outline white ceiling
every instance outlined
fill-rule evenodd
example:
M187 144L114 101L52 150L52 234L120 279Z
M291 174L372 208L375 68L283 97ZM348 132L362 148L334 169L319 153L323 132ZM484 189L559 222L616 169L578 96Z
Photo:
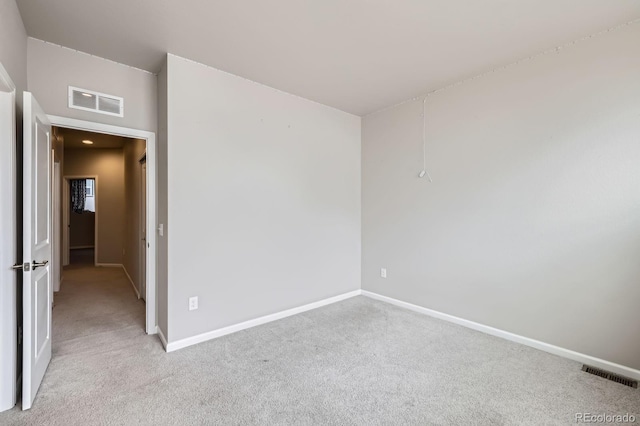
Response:
M154 72L158 71L165 51L358 115L363 115L412 97L616 25L640 18L640 0L270 0L107 0L17 0L29 36L41 39Z

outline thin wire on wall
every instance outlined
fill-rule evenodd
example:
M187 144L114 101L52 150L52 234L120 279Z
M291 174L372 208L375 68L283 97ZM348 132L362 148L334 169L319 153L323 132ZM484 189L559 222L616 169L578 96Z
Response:
M427 170L426 159L426 101L428 96L425 96L423 102L423 112L422 116L423 126L422 136L423 146L423 168L419 175L420 178L427 176L430 182L433 182L431 177Z

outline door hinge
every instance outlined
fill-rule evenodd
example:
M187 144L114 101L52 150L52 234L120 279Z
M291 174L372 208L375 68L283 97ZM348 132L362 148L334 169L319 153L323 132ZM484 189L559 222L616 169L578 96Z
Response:
M20 326L18 326L18 345L21 345L23 337L23 328L20 324Z

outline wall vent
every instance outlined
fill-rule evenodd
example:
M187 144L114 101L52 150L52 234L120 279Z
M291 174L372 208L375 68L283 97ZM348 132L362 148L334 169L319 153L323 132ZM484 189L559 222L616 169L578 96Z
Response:
M83 110L103 114L121 117L124 117L124 99L121 97L105 94L89 90L69 86L68 97L68 104L69 108Z
M606 379L618 383L634 388L638 388L638 383L636 380L629 378L591 366L583 365L582 370L586 372Z

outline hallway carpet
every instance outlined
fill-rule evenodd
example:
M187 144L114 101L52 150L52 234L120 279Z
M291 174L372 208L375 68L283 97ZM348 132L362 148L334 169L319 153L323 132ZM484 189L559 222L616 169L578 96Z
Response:
M84 264L85 266L94 265L95 261L95 252L93 248L86 248L82 249L71 249L69 253L69 258L71 267L75 267Z
M609 414L633 414L640 423L640 391L583 373L578 363L363 297L355 298L167 354L157 338L143 333L144 303L137 300L121 269L84 267L65 270L65 279L54 309L54 356L32 410L22 413L18 407L0 414L0 425L180 425L184 424L247 425L400 425L455 424L459 425L576 424L576 413Z

